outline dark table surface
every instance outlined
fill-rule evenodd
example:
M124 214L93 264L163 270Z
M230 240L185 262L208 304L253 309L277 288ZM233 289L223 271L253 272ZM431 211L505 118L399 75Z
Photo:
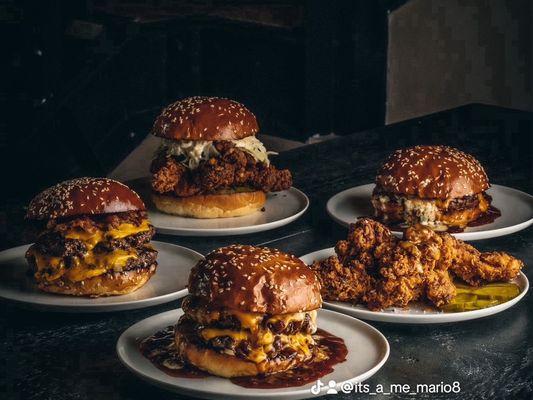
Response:
M301 219L285 227L251 235L217 238L188 238L158 235L156 239L186 246L204 253L214 248L232 243L240 243L271 246L297 255L332 246L346 234L346 230L329 219L325 211L325 203L330 196L349 187L371 182L379 163L394 149L408 145L435 143L454 145L477 156L486 167L491 181L533 193L533 114L482 105L469 105L463 107L301 148L281 154L274 161L277 165L290 167L295 176L295 186L307 193L311 200L311 207ZM174 398L178 397L142 382L121 365L115 353L115 343L121 333L134 323L152 315L179 307L179 300L164 305L132 311L98 314L60 314L26 311L10 304L1 303L0 320L1 360L0 397L27 399L121 399ZM369 322L386 336L391 346L390 358L383 368L367 382L374 388L381 383L387 389L390 384L431 384L460 382L462 399L493 398L533 398L533 297L529 293L519 304L501 314L473 321L432 325L401 325ZM507 236L473 243L481 250L505 250L524 260L526 267L524 271L532 280L533 252L530 248L533 238L533 228ZM451 398L449 394L418 394L418 398ZM398 394L394 396L377 395L373 398L410 398L414 396ZM365 398L366 395L349 394L338 398ZM20 210L13 209L9 214L20 215Z

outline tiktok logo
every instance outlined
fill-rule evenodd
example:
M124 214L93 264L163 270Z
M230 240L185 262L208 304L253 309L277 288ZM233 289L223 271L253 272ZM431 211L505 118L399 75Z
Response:
M319 395L321 392L322 387L323 387L327 386L319 379L318 379L315 385L312 386L310 390L313 395ZM326 394L336 394L339 392L334 388L336 387L336 383L333 379L328 382L328 388Z

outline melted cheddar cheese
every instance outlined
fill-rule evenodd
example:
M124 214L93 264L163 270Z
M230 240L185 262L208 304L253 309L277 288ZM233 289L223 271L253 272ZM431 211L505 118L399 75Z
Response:
M101 230L95 230L94 232L90 232L79 229L72 230L65 235L65 238L70 239L75 239L83 241L87 245L88 250L92 250L97 244L103 241L111 239L122 239L122 238L149 230L150 226L148 220L145 220L138 226L128 223L123 223L116 228L105 231Z
M121 239L128 236L149 230L150 226L148 220L144 220L139 226L127 223L121 224L116 228L105 231L101 230L97 230L90 232L79 229L72 230L64 236L68 239L75 239L83 241L88 251L81 257L70 257L68 268L64 258L60 257L54 257L40 253L34 249L30 249L28 254L34 257L36 267L35 278L39 280L43 279L49 281L57 280L61 277L73 282L78 282L92 277L101 275L111 270L120 272L127 263L129 259L137 257L137 252L133 250L128 251L120 249L116 249L111 252L99 253L93 251L94 247L101 242L112 239Z
M236 312L231 313L240 319L242 329L237 331L229 329L206 328L201 330L200 334L203 339L207 341L217 337L221 337L226 336L232 338L236 343L247 339L252 345L252 351L247 355L247 359L255 363L260 363L268 358L268 353L273 350L273 344L276 337L269 329L258 329L258 319L264 316L260 314ZM282 334L278 335L284 347L287 346L308 357L311 353L309 345L314 343L311 334L297 333L290 335ZM295 320L300 320L305 318L305 313L294 313L296 314L277 315L268 320L282 320L286 323ZM313 324L316 320L316 310L310 312Z
M239 320L242 329L248 329L252 331L256 331L260 328L260 324L264 317L264 314L258 313L250 313L231 310L231 314ZM316 320L317 310L307 312L293 313L275 315L269 318L266 322L266 324L270 323L274 323L279 321L283 322L285 326L294 321L301 321L305 319L305 315L309 314L311 319L310 323L314 330L316 326Z
M30 250L30 254L35 258L35 263L37 270L34 275L38 279L44 279L48 281L52 281L63 277L71 281L76 282L106 273L110 270L119 271L124 267L129 259L137 257L136 252L128 252L124 250L118 249L108 253L99 254L92 252L88 252L83 258L71 257L71 265L67 269L64 258L44 255L34 250Z

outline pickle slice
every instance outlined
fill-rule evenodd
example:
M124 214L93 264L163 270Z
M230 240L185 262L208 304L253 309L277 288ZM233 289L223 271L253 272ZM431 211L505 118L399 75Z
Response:
M513 283L493 283L478 287L474 287L460 283L456 284L457 294L455 298L448 304L440 308L448 312L456 312L471 311L491 307L508 301L517 296L520 292L519 287Z

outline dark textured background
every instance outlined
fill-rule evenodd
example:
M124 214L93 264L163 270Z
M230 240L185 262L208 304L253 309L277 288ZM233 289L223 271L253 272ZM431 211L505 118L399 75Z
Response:
M379 164L389 152L401 146L424 143L439 143L455 145L477 156L486 167L492 182L533 192L533 114L479 105L472 105L387 127L350 135L336 140L291 151L276 157L275 164L290 167L295 176L295 185L311 197L311 208L301 219L283 228L246 236L218 238L185 238L158 235L157 239L187 246L204 253L216 247L236 242L267 245L299 255L331 246L346 234L346 230L330 220L325 213L325 203L330 196L349 187L370 182ZM134 323L149 316L178 307L179 301L142 310L96 315L67 315L25 311L8 304L2 304L0 315L0 396L9 399L111 399L180 398L142 382L121 366L115 354L115 343L121 333ZM388 362L368 383L372 385L434 383L460 381L461 395L420 395L415 398L508 399L531 399L533 394L533 322L531 310L533 299L529 293L522 301L511 309L492 317L466 322L435 325L399 325L371 322L390 340L391 352ZM533 253L531 249L533 229L529 228L513 235L475 242L479 250L506 250L525 261L525 274L532 280ZM21 207L14 204L10 215L19 215ZM337 398L367 398L367 396L344 395ZM16 228L18 222L13 219L8 226ZM414 396L398 395L393 398L407 399ZM18 242L14 237L12 243L23 243L19 236Z

